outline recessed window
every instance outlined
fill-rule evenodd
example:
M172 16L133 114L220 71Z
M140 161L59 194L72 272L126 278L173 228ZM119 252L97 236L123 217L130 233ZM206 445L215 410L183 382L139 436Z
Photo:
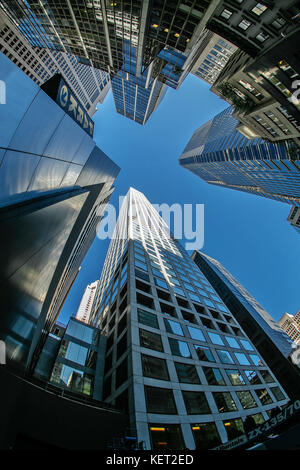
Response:
M227 336L225 336L226 339L230 347L231 346L232 348L236 348L241 349L238 343L235 338Z
M267 10L267 7L261 3L257 3L255 7L253 7L251 11L255 14L259 16Z
M173 320L164 319L165 326L167 331L170 333L177 335L184 336L184 334L181 326L179 322L171 321Z
M182 394L185 402L186 408L188 414L210 414L211 412L210 408L209 406L204 392L183 391Z
M226 385L220 369L216 368L207 367L203 367L203 370L205 374L207 381L209 385Z
M171 414L177 414L177 410L172 389L168 389L146 386L145 387L145 394L147 411L148 413Z
M231 369L226 369L226 373L232 385L238 386L241 385L245 385L245 381L242 376L239 370Z
M269 38L269 35L263 32L260 32L256 37L256 38L259 42L263 42Z
M163 352L163 347L160 335L141 329L140 330L140 343L141 347L146 347L144 348L152 349L158 351Z
M221 440L214 422L208 423L197 423L191 425L194 438L196 446L196 450L206 450L211 449L215 447L220 444L221 444Z
M239 400L243 408L246 409L257 407L257 404L254 399L250 391L238 391L240 392L236 392Z
M224 343L220 335L219 335L215 333L208 332L209 337L211 341L213 344L224 345Z
M261 359L258 355L254 354L251 354L249 355L253 363L258 366L263 366L263 363Z
M263 380L267 383L271 383L275 382L274 378L272 376L269 372L268 370L261 370L260 373L263 378Z
M242 419L241 418L237 418L237 419L223 421L226 430L229 442L231 440L232 440L241 435L245 432Z
M191 354L187 343L182 341L177 340L172 338L169 338L169 342L171 351L173 355L184 357L191 357Z
M221 362L227 364L233 364L234 362L230 354L225 350L217 350L217 353Z
M158 358L151 356L146 355L142 355L142 360L143 372L143 376L162 380L169 380L169 375L167 365L165 360L160 358Z
M201 341L206 341L206 339L204 335L200 329L188 326L188 330L192 339L198 340Z
M270 390L277 401L280 401L285 399L286 397L283 393L279 387L271 387Z
M283 17L279 17L275 19L271 24L274 28L279 29L281 29L286 23L286 22Z
M256 389L255 392L257 395L262 404L262 405L266 405L272 403L273 403L273 401L270 396L267 390L265 389Z
M237 408L233 399L230 393L228 392L215 392L213 394L219 413L221 413L233 411L237 411Z
M221 14L220 16L226 19L228 19L232 16L233 12L227 9L224 9Z
M210 349L206 347L194 344L194 347L198 356L199 360L203 361L216 362L214 357Z
M261 380L258 374L255 370L245 370L244 372L246 375L251 385L260 384L261 384Z
M243 30L246 30L251 26L251 22L245 19L243 19L239 24L238 26Z
M244 365L250 365L250 362L245 354L241 353L234 353L235 356L239 363L239 364Z
M200 380L195 367L194 365L175 362L175 366L179 382L183 383L187 383L200 384Z
M250 351L254 351L254 347L251 345L249 341L241 339L240 341L242 345L245 349Z
M154 328L158 328L159 327L158 322L156 315L149 312L145 311L141 309L138 309L138 321L143 324Z

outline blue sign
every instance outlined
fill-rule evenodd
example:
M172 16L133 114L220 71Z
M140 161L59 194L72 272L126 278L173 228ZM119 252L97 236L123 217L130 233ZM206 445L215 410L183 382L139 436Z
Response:
M56 99L57 104L78 124L93 138L94 127L94 123L74 94L70 89L64 80L61 78Z

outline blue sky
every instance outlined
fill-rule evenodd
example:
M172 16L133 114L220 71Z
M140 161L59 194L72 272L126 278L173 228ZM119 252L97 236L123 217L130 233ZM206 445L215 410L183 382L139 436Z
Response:
M116 113L111 91L94 116L95 126L94 139L99 147L116 163L121 167L121 171L115 183L116 189L110 201L118 207L118 199L120 195L125 195L131 186L144 193L151 203L204 204L205 220L205 239L202 251L220 261L231 273L261 304L277 321L285 311L294 314L300 307L299 294L300 275L299 270L300 248L300 236L286 220L289 212L289 205L264 198L208 184L179 165L178 159L194 130L223 110L228 104L209 91L209 85L193 75L189 75L179 90L168 89L166 96L144 127ZM99 279L109 242L96 239L82 264L82 269L62 310L59 320L65 323L70 315L75 315L85 288L87 284Z

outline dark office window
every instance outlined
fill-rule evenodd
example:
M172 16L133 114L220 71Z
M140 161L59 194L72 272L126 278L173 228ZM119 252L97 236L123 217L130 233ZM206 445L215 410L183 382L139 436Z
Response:
M165 360L160 358L158 358L151 356L146 355L142 355L142 357L143 375L147 377L164 380L169 380L169 375L167 365Z
M147 274L144 272L137 269L135 271L136 278L137 277L149 282L150 280L148 274Z
M118 336L122 335L121 334L127 326L127 314L125 314L119 322L118 325Z
M184 308L188 308L186 309L190 308L188 301L185 300L178 297L176 297L176 298L178 305Z
M274 387L271 387L270 390L274 396L277 401L284 400L286 397L278 386Z
M183 357L187 357L187 358L191 357L190 351L187 343L183 341L181 341L171 338L169 338L169 342L171 351L173 355L175 355Z
M136 294L137 298L137 303L138 303L146 307L154 309L154 303L152 298L139 293Z
M220 369L216 368L207 367L203 367L203 370L205 374L207 381L209 385L226 385Z
M264 370L260 370L260 373L263 378L263 380L267 383L272 383L274 382L274 378L272 376L269 372L270 371Z
M189 414L207 414L211 413L210 407L209 406L204 392L199 392L183 391L182 393L185 403L188 415Z
M197 345L194 344L194 347L197 353L199 360L203 361L216 362L213 355L211 351L208 347Z
M138 309L138 321L143 324L154 328L159 328L158 321L156 315L141 309Z
M121 410L128 414L129 410L128 389L127 389L115 398L115 405L117 409Z
M172 315L170 316L176 317L176 312L175 307L172 306L162 302L160 302L160 304L161 312L164 314Z
M182 363L175 362L175 365L178 378L179 382L184 383L189 383L200 384L200 380L195 367L194 365Z
M215 424L215 423L199 423L191 425L196 446L196 450L206 450L211 449L221 444L221 440Z
M257 406L257 404L254 399L250 391L239 391L241 392L236 392L238 397L241 404L244 409L253 408Z
M149 413L172 414L177 414L177 410L172 389L157 388L155 387L145 386L145 392L147 412Z
M171 296L167 292L157 289L156 288L158 297L162 299L167 301L171 301Z
M112 365L112 352L106 357L105 362L105 367L104 374L105 374L111 369Z
M141 347L143 347L163 352L163 347L161 337L159 334L154 333L141 329L139 330L140 334L140 343Z
M223 422L227 433L228 439L228 440L232 440L245 433L242 419L238 418L236 419L228 420Z
M214 392L213 395L218 409L220 413L233 411L237 411L237 408L233 399L230 393L228 392Z
M136 280L136 288L144 292L152 294L151 293L151 289L150 285L147 284L138 280Z
M272 403L273 403L273 401L270 396L266 389L256 389L255 391L258 397L262 404L262 405L266 405Z
M196 324L197 324L197 322L195 316L191 313L187 312L183 310L181 310L182 316L184 319L185 320L191 323Z

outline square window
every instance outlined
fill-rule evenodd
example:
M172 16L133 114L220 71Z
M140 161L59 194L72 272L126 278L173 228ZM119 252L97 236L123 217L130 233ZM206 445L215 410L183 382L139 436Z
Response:
M267 10L267 7L261 3L257 3L255 7L253 7L251 11L258 16L259 16Z
M245 354L241 353L234 353L235 356L239 364L244 365L250 365L250 361L248 359Z
M205 341L206 343L206 339L204 335L200 329L188 326L188 330L192 339L198 340L201 341Z
M245 381L241 374L239 370L231 369L226 369L226 373L232 385L245 385Z
M224 350L217 350L217 353L219 358L222 363L227 364L233 364L234 362L231 356L228 351Z
M163 352L163 347L160 335L155 333L150 332L142 329L139 330L140 334L140 346L158 351Z
M265 389L256 389L255 391L258 397L262 404L262 405L266 405L272 403L273 403L273 401L270 396L267 390Z
M177 340L172 338L168 338L169 340L170 348L173 355L184 357L188 357L187 358L191 357L191 354L187 343L182 341Z
M194 347L198 356L199 360L204 361L212 362L216 362L214 357L210 349L206 347L194 344Z
M142 359L143 375L146 377L163 380L169 380L169 375L167 365L165 360L160 358L157 358L152 356L144 355L142 353Z
M270 390L277 401L280 401L286 399L286 397L278 386L274 387L271 387Z
M243 408L246 409L257 407L257 404L254 399L250 391L238 391L240 392L236 392L240 402Z
M239 24L238 26L243 30L247 30L251 25L251 22L247 21L249 20L243 19Z
M184 334L181 326L179 322L166 319L164 319L164 321L167 333L168 332L177 335L184 336Z
M138 309L138 321L143 324L154 328L159 328L158 321L156 315L149 312L145 311L141 309Z
M233 12L227 9L224 9L221 14L220 16L226 19L228 19L232 16Z
M175 362L175 366L179 382L183 383L187 383L200 384L200 380L195 367L194 365Z
M241 349L236 339L232 337L226 336L225 337L230 347L235 348Z
M172 389L168 389L146 386L144 386L145 394L147 411L148 413L171 414L177 414L177 410Z
M213 394L219 413L221 413L233 411L237 411L237 408L233 399L230 393L228 392L214 392Z
M188 414L210 414L211 412L210 408L209 406L204 392L203 392L182 391L182 394L185 402L186 408Z
M209 337L211 341L213 344L224 345L224 343L220 335L219 335L215 333L208 332Z
M205 374L207 381L209 385L226 385L225 381L221 372L220 369L216 368L207 367L203 367L203 370Z
M263 32L260 32L256 37L256 38L259 42L263 42L267 40L270 36L267 34Z

